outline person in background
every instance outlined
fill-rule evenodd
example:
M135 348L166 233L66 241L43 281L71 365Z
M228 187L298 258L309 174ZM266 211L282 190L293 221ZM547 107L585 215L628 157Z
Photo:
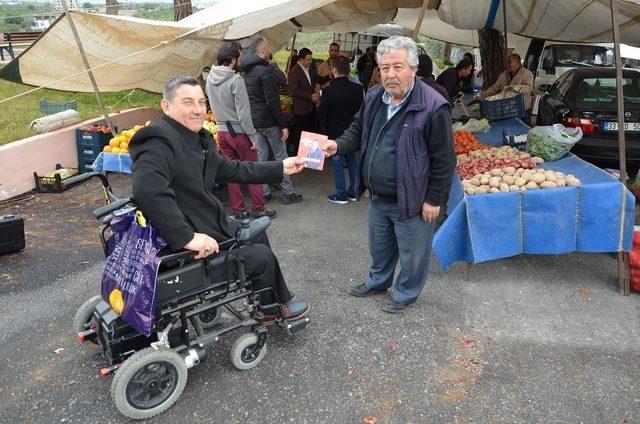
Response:
M295 133L292 140L292 146L297 153L301 131L316 132L316 108L320 101L320 95L315 91L316 84L324 84L330 80L329 76L323 77L319 77L315 71L311 68L312 52L307 48L303 48L299 51L298 62L291 69L287 77L290 93L293 100L293 110L295 121Z
M455 67L449 68L442 72L435 81L447 91L449 99L453 102L458 97L462 95L461 88L461 84L462 80L470 75L474 64L466 59L462 59Z
M521 87L521 92L524 98L524 102L526 114L521 120L526 124L531 126L531 116L532 96L534 77L532 72L528 69L522 66L520 56L515 53L508 56L507 63L507 69L499 76L497 81L490 87L479 95L483 99L501 92L504 88L517 85Z
M212 67L207 80L206 89L211 108L217 119L219 131L218 140L222 154L229 159L253 162L258 162L257 152L258 140L257 132L253 125L248 95L244 80L236 71L240 67L241 59L241 46L236 42L226 42L220 49L217 57L218 65ZM250 216L255 218L265 215L271 218L276 217L276 211L266 208L261 185L249 184L248 189L252 204L252 211L247 213L242 190L239 184L230 182L228 188L231 205L236 220L241 220Z
M334 59L338 56L340 51L340 45L334 42L329 45L329 55L328 59L320 64L317 69L317 73L319 77L323 78L331 75L331 68ZM329 81L325 83L317 85L316 90L318 92L324 88L329 86L330 82Z
M332 73L333 79L329 87L323 90L323 94L318 111L318 121L322 132L332 139L336 139L346 131L353 121L355 115L361 107L363 100L363 86L349 80L350 66L348 59L342 56L337 56L333 61ZM335 155L331 157L336 193L327 197L330 201L339 204L347 204L349 200L356 201L355 191L355 182L357 174L357 166L355 152L349 152L343 155ZM349 175L349 188L346 187L344 174L343 161L346 161Z
M372 47L367 47L364 55L363 55L358 59L356 69L363 87L369 87L370 82L374 67L376 66L376 62L374 54Z
M381 78L380 69L378 65L376 65L373 70L372 74L367 91L371 89L373 87L381 82Z
M289 57L288 56L286 65L285 70L285 74L289 74L288 73L292 65L293 64L297 63L298 57L298 50L296 49L292 49L290 53L291 53Z
M378 44L377 57L383 82L367 93L365 101L350 127L339 138L327 142L324 148L328 155L343 154L361 149L362 158L359 165L355 189L356 196L360 196L367 187L372 192L369 207L369 249L371 257L371 267L363 283L349 288L348 293L358 297L384 294L393 286L391 299L383 302L381 309L389 313L399 313L416 301L427 279L433 234L444 196L449 190L456 164L456 156L454 152L451 115L449 103L415 75L419 63L417 43L407 37L392 36ZM400 271L394 283L395 271L399 260Z
M461 91L464 93L473 93L474 86L475 72L475 58L472 53L468 52L463 54L463 59L465 59L472 63L472 68L470 74L466 77L462 79L462 84Z
M434 81L433 74L433 63L429 55L425 53L418 55L419 62L418 69L416 75L422 79L422 81L435 90L446 100L449 102L451 102L447 92L444 88Z
M275 160L283 160L287 157L286 142L289 136L289 132L285 118L280 106L280 100L277 88L278 82L277 76L267 58L271 57L272 53L269 43L262 36L257 36L250 42L250 50L243 58L242 63L243 75L249 97L252 121L256 129L258 143L257 148L259 161L263 162L268 160L270 150ZM281 183L282 195L282 203L286 205L299 202L303 196L294 193L291 179L286 175ZM262 190L265 201L269 201L273 198L269 185L265 183ZM282 72L277 68L277 72Z

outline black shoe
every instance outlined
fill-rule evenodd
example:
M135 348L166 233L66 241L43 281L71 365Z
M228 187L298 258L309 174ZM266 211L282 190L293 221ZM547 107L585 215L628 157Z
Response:
M366 297L372 295L378 294L382 294L386 293L386 290L378 290L367 288L364 284L360 284L349 288L348 291L349 294L356 297Z
M274 198L273 194L270 193L266 195L263 195L264 202L266 203L270 202Z
M270 219L274 219L275 218L277 214L275 210L267 208L266 207L264 211L260 212L253 210L250 213L250 217L256 219L254 218L259 218L263 216L266 216L270 218Z
M283 195L281 204L282 203L284 205L288 205L300 202L304 201L303 200L303 196L298 194L292 193L290 194Z
M243 212L237 212L230 216L231 219L238 221L249 218L249 213L245 211Z
M385 302L384 302L381 307L382 310L388 313L394 314L403 313L406 308L408 305L404 304L393 299L390 300Z

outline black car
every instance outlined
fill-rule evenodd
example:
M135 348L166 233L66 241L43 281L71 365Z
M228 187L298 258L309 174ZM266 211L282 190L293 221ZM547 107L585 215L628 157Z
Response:
M568 127L580 127L584 134L583 139L573 147L572 152L583 159L603 168L619 168L617 104L615 68L575 68L562 74L553 85L544 84L539 87L545 92L540 100L537 119L537 125L548 125L560 123ZM627 172L633 178L640 168L640 71L624 68L623 73L624 118L626 141Z

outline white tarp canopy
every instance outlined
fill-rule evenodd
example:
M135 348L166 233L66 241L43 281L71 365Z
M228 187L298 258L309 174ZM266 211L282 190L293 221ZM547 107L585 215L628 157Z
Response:
M137 88L159 93L165 82L175 75L199 75L203 67L210 65L222 41L246 38L259 32L276 47L283 45L296 31L311 32L325 31L340 32L360 31L377 24L395 21L406 28L414 29L423 0L225 0L177 22L162 22L125 17L71 12L92 67L100 66L94 72L100 91L113 91ZM609 0L541 0L537 1L509 0L508 6L509 33L568 41L612 41ZM67 91L93 91L66 17L62 16L41 38L0 71L0 78L37 86L44 86ZM441 0L438 12L429 11L420 28L420 34L447 41L476 46L475 30L486 25L498 29L503 28L500 0ZM625 43L640 46L640 1L622 1L620 5L622 38ZM466 34L464 38L455 38L462 33Z
M226 0L175 23L139 19L128 17L71 12L92 68L99 66L94 72L100 91L115 91L137 88L160 93L167 80L176 75L199 75L203 67L211 65L221 42L249 37L259 32L275 46L280 47L297 31L316 32L321 31L344 32L359 31L379 23L389 22L395 15L398 7L420 8L422 0L261 0ZM83 65L77 46L66 17L62 16L29 48L0 71L0 78L31 85L48 87L68 91L91 92L92 86Z
M562 41L587 42L613 42L610 0L510 0L506 3L508 32L534 38ZM437 12L440 20L460 29L479 29L487 27L503 31L503 6L501 0L442 0ZM621 42L629 45L640 46L640 0L618 0L619 7Z

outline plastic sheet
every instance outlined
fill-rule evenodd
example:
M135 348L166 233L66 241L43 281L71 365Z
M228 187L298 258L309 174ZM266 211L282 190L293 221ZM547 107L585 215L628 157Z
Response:
M92 168L97 172L110 172L131 173L132 165L132 161L129 154L118 154L105 152L101 152L92 165Z

